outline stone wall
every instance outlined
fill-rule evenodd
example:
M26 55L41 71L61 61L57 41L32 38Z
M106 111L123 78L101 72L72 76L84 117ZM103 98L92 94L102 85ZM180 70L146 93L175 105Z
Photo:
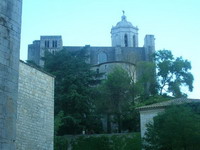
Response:
M21 26L21 22L22 0L0 0L0 150L15 150L16 132L16 120L17 102L18 82L18 78L19 58L20 40Z
M16 136L17 142L17 149L22 150L53 150L53 142L54 120L54 77L51 76L32 67L28 65L23 62L20 62L19 69L19 82L18 97L17 122L17 132Z

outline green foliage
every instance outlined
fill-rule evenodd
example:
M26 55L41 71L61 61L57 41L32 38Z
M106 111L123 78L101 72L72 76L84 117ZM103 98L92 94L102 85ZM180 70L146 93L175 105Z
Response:
M74 141L72 143L72 150L141 150L141 145L140 134L138 133L133 134L135 135L122 135L104 136L94 136L86 137L84 136L80 137Z
M111 150L110 144L109 142L109 138L107 136L95 137L83 137L83 136L81 137L75 140L77 141L73 142L72 147L73 147L72 150Z
M97 99L97 106L101 113L103 113L107 115L107 119L108 125L107 130L108 128L108 132L110 132L110 116L113 115L114 115L116 120L118 124L118 132L121 132L121 123L122 115L127 112L128 109L132 100L130 91L131 85L131 79L127 72L121 68L120 67L116 67L108 76L106 80L98 87L99 95L99 99Z
M141 150L141 143L140 134L136 134L133 136L126 136L128 135L120 136L115 136L115 135L110 138L112 149L113 150Z
M54 121L54 132L56 136L58 134L56 133L60 130L59 129L64 123L63 124L64 113L65 112L61 111L55 116Z
M148 62L144 61L146 62L139 62L136 67L137 73L137 81L131 85L133 85L133 90L134 98L136 103L141 102L145 100L150 96L152 95L156 95L157 93L156 73L155 68L156 67L154 63L152 62Z
M172 51L166 50L159 50L155 55L155 59L157 71L158 71L157 76L157 80L159 84L159 94L161 95L164 93L171 93L173 96L178 97L182 97L187 95L181 91L181 87L183 86L187 86L189 91L192 91L193 89L193 79L194 81L193 75L189 72L191 69L191 63L187 60L185 60L181 57L174 58L174 57L171 52Z
M162 95L164 96L158 95L153 95L155 96L150 96L146 98L146 100L136 104L134 107L135 108L143 106L150 105L152 104L161 102L170 100L171 99L173 98L168 96Z
M68 148L69 143L68 142L67 137L61 136L54 136L54 150L67 150Z
M147 131L145 135L146 137L144 138L145 142L144 142L146 150L171 150L169 149L178 150L195 150L200 149L200 115L195 113L192 109L192 108L185 105L186 106L173 106L169 108L163 113L158 115L159 116L154 117L154 123L149 123L147 126Z
M122 115L122 130L128 132L139 132L140 130L140 118L139 111L134 108L135 107L131 107L127 110L129 111L124 112Z
M87 57L87 51L84 49L79 51L71 52L64 50L58 52L54 55L48 52L46 52L44 60L45 60L45 64L44 69L48 72L56 76L55 81L55 116L59 115L59 112L62 111L63 115L61 119L63 124L56 129L58 135L70 134L74 134L81 133L83 129L88 128L86 129L94 130L98 128L93 129L93 127L97 125L100 120L95 119L94 105L94 101L92 97L93 93L91 86L92 85L96 84L95 76L94 72L90 70L90 65L86 63Z

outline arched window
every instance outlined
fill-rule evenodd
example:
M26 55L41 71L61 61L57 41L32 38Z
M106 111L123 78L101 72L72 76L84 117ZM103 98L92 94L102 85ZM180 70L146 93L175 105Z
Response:
M107 62L107 56L104 52L100 52L98 55L98 64L102 63Z
M128 37L126 33L124 36L124 41L125 47L128 47Z
M133 47L136 47L136 40L135 42L136 38L135 40L135 35L133 35Z

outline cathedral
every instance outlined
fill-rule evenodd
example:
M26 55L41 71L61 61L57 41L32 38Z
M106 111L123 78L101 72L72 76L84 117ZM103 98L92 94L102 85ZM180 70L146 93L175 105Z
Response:
M105 77L108 72L111 72L114 67L119 66L128 71L129 75L135 80L139 74L137 74L136 69L137 63L143 61L151 61L150 57L153 52L154 54L155 48L155 40L154 35L146 35L144 38L144 47L138 47L138 27L131 24L131 22L127 21L127 17L123 13L121 20L116 25L111 28L111 35L112 47L102 47L94 46L87 45L82 47L76 46L63 46L62 37L60 36L40 36L40 40L36 40L28 46L28 60L33 62L40 66L44 66L44 61L40 58L44 56L44 51L47 50L53 54L58 51L62 50L73 51L78 51L84 48L88 51L89 58L88 62L92 65L92 69L100 73L105 73Z

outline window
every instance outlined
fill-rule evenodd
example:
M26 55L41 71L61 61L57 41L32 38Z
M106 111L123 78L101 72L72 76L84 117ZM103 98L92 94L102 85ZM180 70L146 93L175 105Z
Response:
M133 47L136 47L135 35L133 35Z
M107 56L104 52L100 52L98 55L98 64L102 63L107 62Z
M125 34L124 39L125 48L126 47L128 47L128 38L127 34Z
M96 71L97 74L99 74L99 68L97 68Z
M52 41L52 46L53 48L57 48L57 41L55 40Z
M49 41L47 39L45 42L45 48L49 48Z

